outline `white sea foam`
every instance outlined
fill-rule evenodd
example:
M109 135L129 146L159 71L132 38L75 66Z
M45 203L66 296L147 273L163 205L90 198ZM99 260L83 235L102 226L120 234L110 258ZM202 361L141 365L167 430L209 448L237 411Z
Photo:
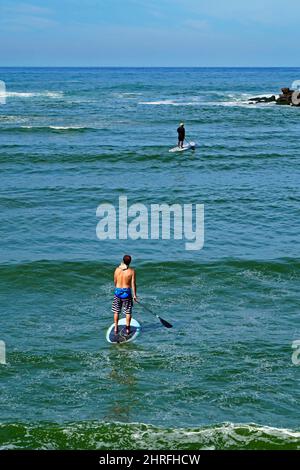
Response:
M61 92L46 92L41 94L41 96L46 96L50 98L58 99L63 97L64 93L60 91Z
M204 102L199 98L195 98L190 101L178 101L167 99L168 100L150 101L142 101L137 104L143 105L147 105L158 106L162 105L173 106L198 106L202 104Z
M139 102L139 104L144 105L175 105L179 104L172 100L161 100L157 101L145 101Z
M251 102L247 101L224 101L222 102L207 102L203 104L206 106L212 106L229 107L244 107L254 109L252 108L257 108L269 106L273 106L274 103L261 103L257 104L255 103L251 104Z
M257 94L253 93L228 92L223 92L213 91L209 92L202 92L196 97L189 97L186 101L182 100L166 99L161 100L145 101L141 101L137 104L143 105L158 106L197 106L201 107L212 106L237 107L249 107L249 103L251 106L251 108L267 106L272 106L276 103L273 102L269 103L262 103L256 104L255 102L251 102L249 98L256 97L270 97L274 95L274 93ZM206 99L208 98L207 94L216 95L220 98L216 100L210 99L212 100Z
M215 101L210 101L202 102L203 106L211 106L236 107L257 108L273 106L277 104L275 102L263 103L258 103L251 101L250 100L250 96L246 97L248 98L238 98L229 100ZM263 95L261 96L268 97L273 95ZM258 95L255 97L259 97Z
M170 100L165 100L163 101L143 102L139 102L140 105L144 105L159 106L163 105L179 107L190 106L198 107L215 106L226 106L230 107L239 106L245 106L249 107L249 100L243 100L237 101L239 100L229 101L204 101L194 102L196 101L190 102L177 102ZM262 103L268 105L273 103ZM254 104L250 107L255 107L256 105Z
M122 97L141 96L142 94L143 93L131 92L124 92L122 93L115 93L115 95L119 96L117 97Z
M180 428L169 430L167 435L163 428L154 428L146 425L146 430L142 431L138 428L133 435L136 442L142 446L145 438L148 440L152 439L156 442L161 439L166 445L165 441L178 442L186 440L190 443L196 443L201 446L201 449L208 448L213 449L220 448L220 441L223 448L227 448L231 446L237 447L238 445L242 448L253 441L265 442L267 445L272 442L274 438L281 439L288 439L296 443L300 438L300 432L287 429L253 424L243 424L226 423L219 425L206 427L195 429L188 429ZM153 431L152 437L149 432Z
M261 448L279 448L283 445L292 446L299 449L300 431L253 424L236 424L228 422L222 424L193 428L166 428L140 423L126 423L126 430L123 423L115 421L111 423L91 422L69 423L58 428L54 434L47 425L29 425L0 423L0 429L5 431L7 426L10 431L9 441L3 440L0 450L19 448L34 444L36 449L58 449L61 444L60 434L64 437L64 444L74 448L78 443L78 438L87 448L102 449L108 446L122 448L146 449L176 449L185 448L187 444L201 450L206 449L243 449L248 447L254 449ZM109 434L110 442L106 439ZM102 436L106 436L105 442Z
M83 129L86 127L82 126L49 126L49 128L57 130L70 130Z
M6 97L24 98L41 97L46 97L56 99L62 98L63 96L63 92L52 92L48 91L42 92L17 92L7 91L5 94Z
M6 92L5 95L7 97L12 97L29 98L35 96L35 93L18 92Z
M43 129L64 130L73 130L84 129L87 127L81 126L52 126L54 125L46 126L38 126L26 125L22 125L21 128L26 129Z

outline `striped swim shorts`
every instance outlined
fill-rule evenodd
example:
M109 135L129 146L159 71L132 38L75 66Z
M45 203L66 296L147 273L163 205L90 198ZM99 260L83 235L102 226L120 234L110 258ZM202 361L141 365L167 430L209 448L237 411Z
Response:
M120 314L122 310L127 315L132 315L133 300L131 296L125 299L122 299L114 295L112 306L112 309L113 313Z

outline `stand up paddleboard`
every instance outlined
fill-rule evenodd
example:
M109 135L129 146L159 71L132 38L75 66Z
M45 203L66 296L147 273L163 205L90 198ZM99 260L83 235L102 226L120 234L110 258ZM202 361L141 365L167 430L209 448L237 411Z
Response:
M188 142L190 143L184 144L182 148L177 146L169 150L170 153L181 152L183 152L189 150L195 150L196 146L197 145L193 142Z
M119 330L117 335L115 335L114 330L114 322L108 329L106 335L106 340L110 343L117 344L134 341L140 333L141 327L138 321L132 318L130 326L130 334L126 336L126 320L127 319L123 318L118 321Z

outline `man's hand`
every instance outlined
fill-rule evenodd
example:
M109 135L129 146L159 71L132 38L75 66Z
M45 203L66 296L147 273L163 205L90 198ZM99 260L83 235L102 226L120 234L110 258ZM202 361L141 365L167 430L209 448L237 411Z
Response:
M133 298L134 302L138 303L138 300L136 295L134 295Z

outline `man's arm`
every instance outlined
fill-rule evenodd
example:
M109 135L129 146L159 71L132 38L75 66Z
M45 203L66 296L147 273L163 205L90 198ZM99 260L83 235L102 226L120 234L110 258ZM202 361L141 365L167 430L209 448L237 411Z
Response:
M117 281L117 269L119 268L115 269L114 276L114 284L116 287Z
M133 297L134 301L137 301L137 295L136 278L136 274L134 269L133 272L131 282L133 294Z

